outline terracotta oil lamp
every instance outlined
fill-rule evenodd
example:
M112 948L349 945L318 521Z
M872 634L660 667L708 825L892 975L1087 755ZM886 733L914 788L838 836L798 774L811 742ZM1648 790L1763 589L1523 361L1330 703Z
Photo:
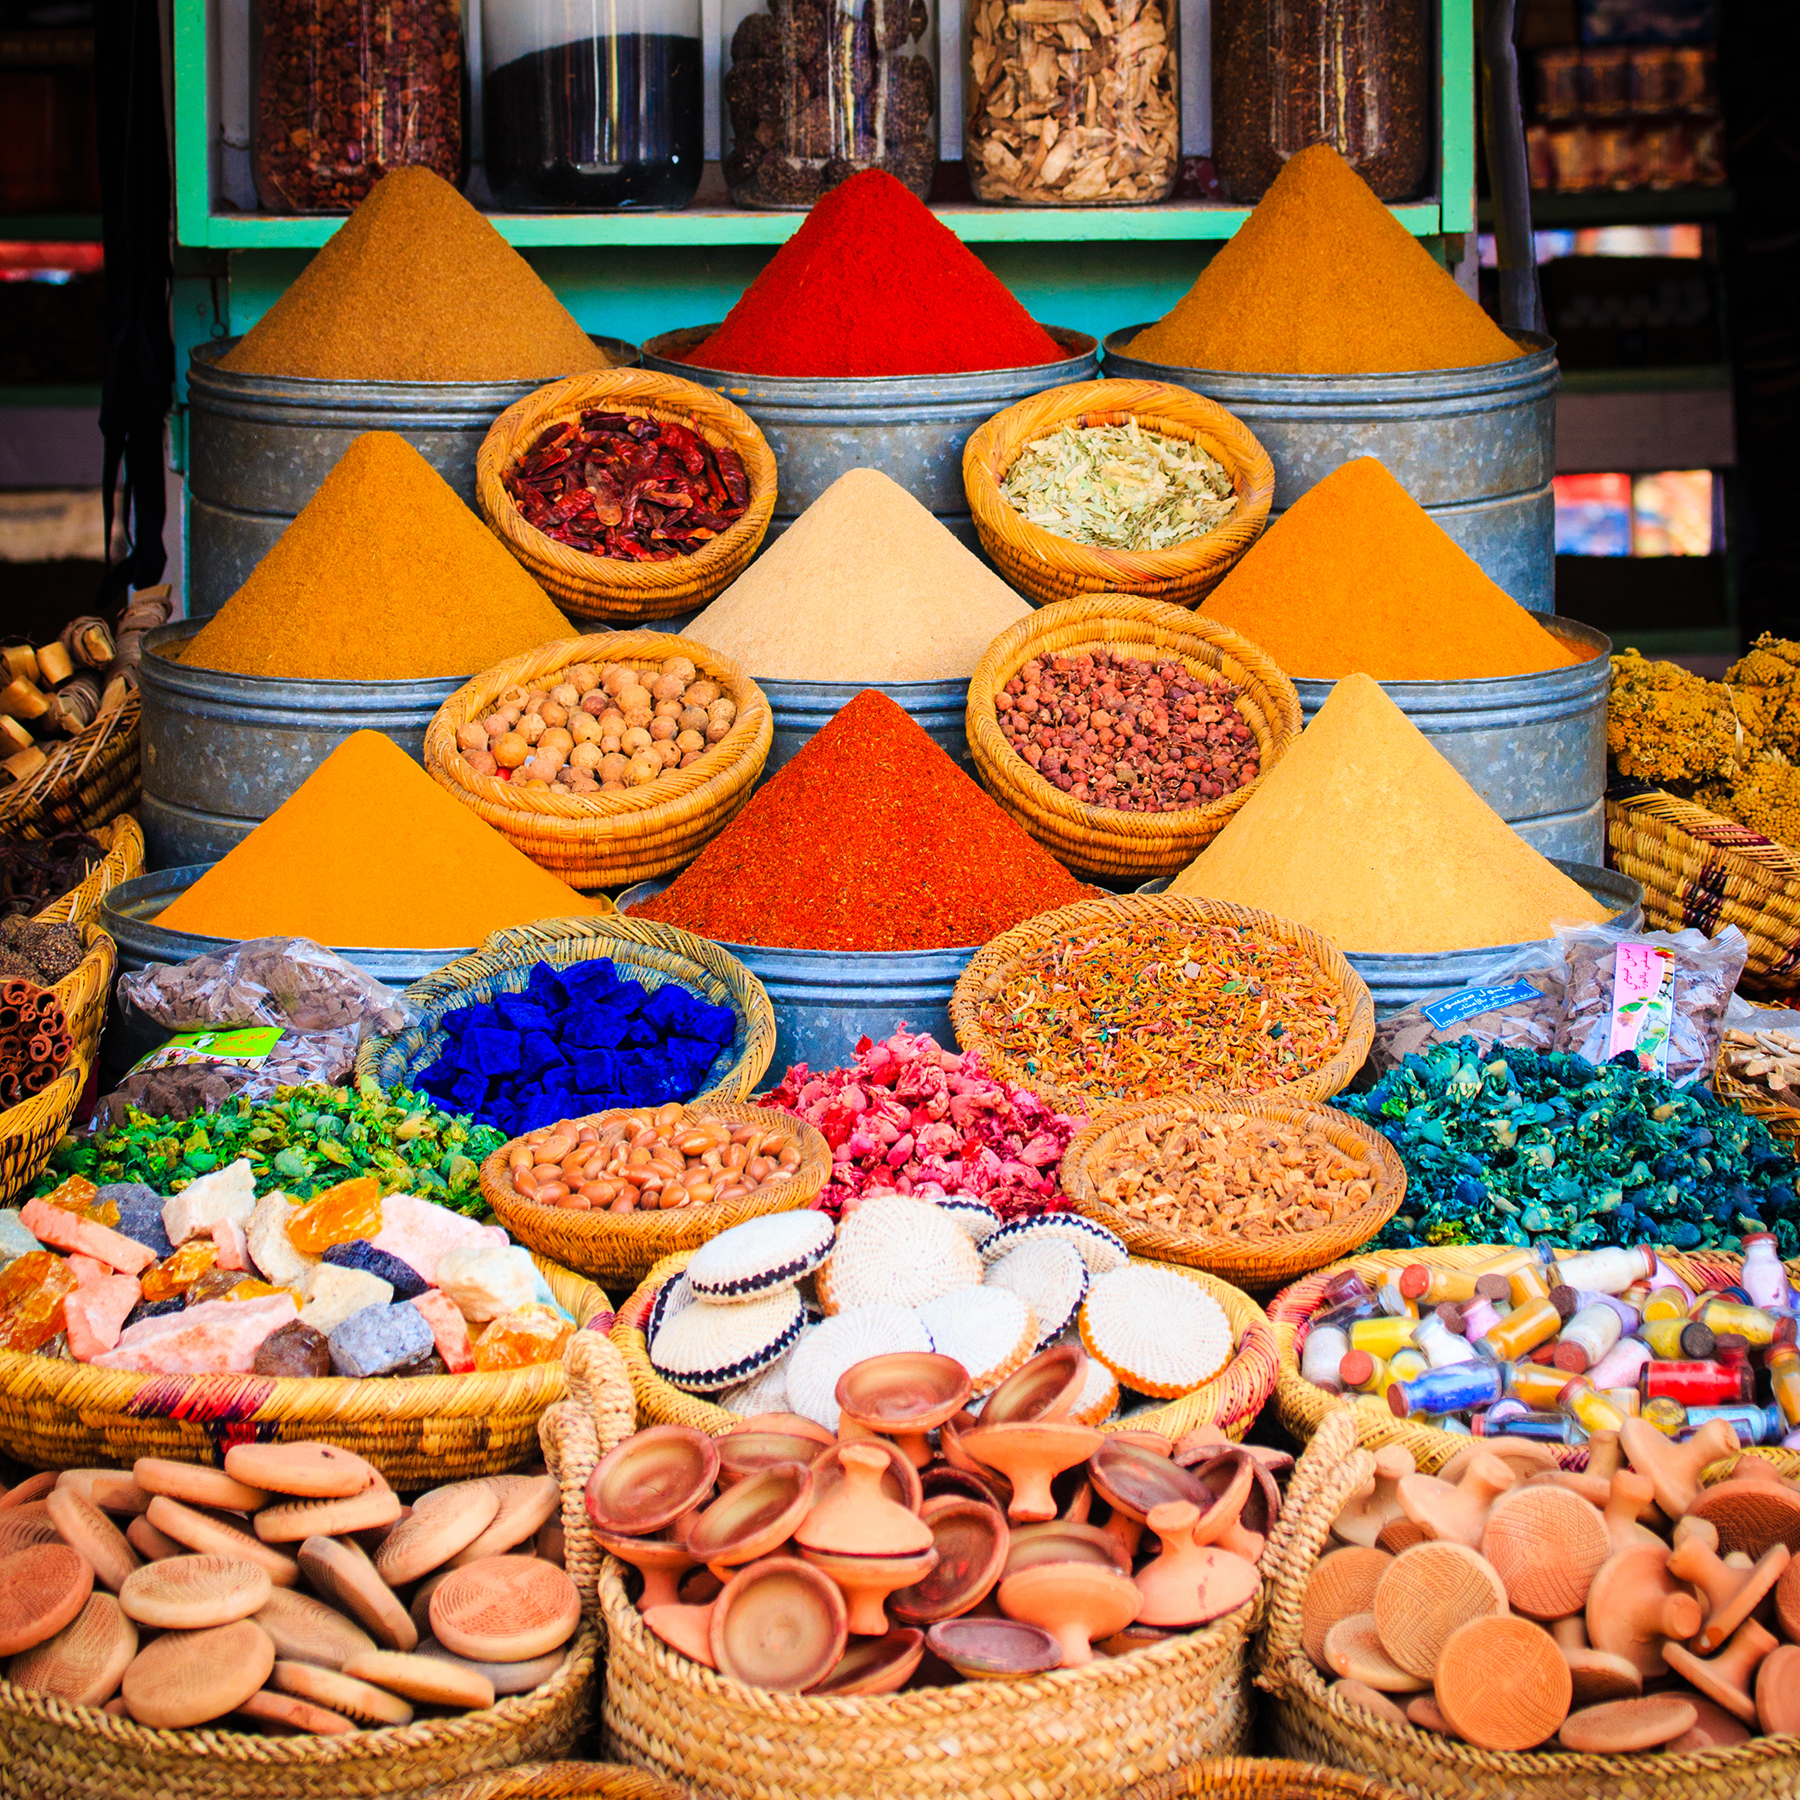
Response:
M637 1538L605 1531L595 1527L594 1539L605 1549L639 1571L643 1578L643 1591L638 1603L641 1612L654 1607L680 1604L680 1579L697 1565L697 1559L682 1541L672 1538Z
M585 1505L591 1522L600 1529L621 1535L652 1536L701 1504L713 1486L719 1471L719 1455L712 1439L703 1432L679 1425L658 1425L642 1429L607 1453L594 1468L585 1489Z
M798 1692L824 1679L842 1658L847 1641L847 1612L842 1594L828 1577L793 1557L766 1557L736 1572L710 1609L709 1640L714 1666L723 1674L772 1691Z
M881 1477L881 1491L887 1499L916 1513L922 1504L923 1496L920 1475L907 1454L892 1440L877 1434L859 1442L886 1460L887 1466ZM845 1444L835 1443L812 1460L815 1505L821 1505L835 1493L844 1480L842 1454Z
M933 1459L928 1434L965 1406L973 1388L967 1370L953 1358L932 1352L898 1352L867 1358L846 1370L836 1384L835 1395L843 1420L895 1440L917 1468L923 1468Z
M725 1436L729 1437L749 1433L767 1432L807 1439L820 1449L828 1447L837 1441L831 1431L805 1416L789 1412L774 1412L746 1416L738 1421Z
M690 1552L729 1580L725 1572L775 1552L789 1539L808 1514L814 1499L813 1476L805 1465L784 1462L735 1482L689 1524L685 1541Z
M1253 1565L1260 1561L1266 1540L1262 1534L1245 1529L1242 1520L1243 1509L1254 1493L1260 1507L1263 1498L1256 1486L1257 1468L1249 1458L1226 1458L1192 1471L1207 1491L1211 1502L1201 1515L1194 1532L1195 1542L1228 1551Z
M1011 1540L1006 1520L998 1510L985 1503L952 1496L925 1501L920 1517L930 1529L938 1562L919 1584L892 1593L886 1608L894 1618L911 1625L927 1625L968 1612L991 1592L1006 1565Z
M985 1426L1067 1418L1079 1397L1086 1377L1086 1353L1079 1345L1057 1345L1034 1356L996 1387L983 1407L980 1422Z
M1131 1624L1106 1639L1096 1641L1092 1647L1099 1654L1111 1658L1127 1655L1137 1650L1182 1634L1176 1630L1147 1625L1140 1620Z
M863 1638L850 1645L834 1668L808 1691L813 1697L845 1697L894 1693L904 1686L918 1668L925 1653L925 1633L918 1629L900 1627L878 1638Z
M804 1559L830 1576L844 1591L849 1604L849 1631L857 1636L884 1636L890 1628L882 1604L890 1593L915 1585L929 1574L938 1560L931 1528L921 1517L882 1493L883 1474L889 1463L879 1446L853 1442L840 1448L841 1482L813 1508L794 1533Z
M1002 1472L1014 1486L1007 1517L1014 1522L1049 1521L1058 1515L1050 1484L1056 1475L1087 1460L1104 1441L1100 1432L1064 1421L1052 1420L982 1426L962 1439L964 1449L979 1461Z
M1047 1562L1078 1561L1112 1568L1120 1574L1130 1574L1132 1557L1122 1547L1116 1535L1103 1528L1057 1520L1013 1528L1003 1576Z
M964 1435L978 1429L978 1421L964 1410L939 1427L939 1451L944 1467L956 1473L972 1477L992 1496L1004 1512L1010 1504L1013 1486L1002 1473L979 1462L963 1446Z
M920 1473L922 1503L939 1497L955 1497L989 1504L1004 1515L1011 1488L993 1471L974 1472L954 1467L944 1462L937 1462Z
M1249 1467L1251 1483L1239 1515L1239 1523L1244 1532L1267 1539L1280 1515L1282 1500L1280 1488L1273 1474L1243 1446L1229 1446L1212 1459L1189 1466L1196 1477L1216 1501L1229 1490L1235 1478L1234 1471L1239 1466Z
M1212 1498L1195 1474L1143 1445L1120 1441L1118 1434L1110 1434L1088 1460L1089 1477L1099 1497L1113 1509L1106 1529L1117 1539L1128 1561L1137 1551L1142 1529L1152 1506L1185 1501L1204 1513Z
M1144 1598L1131 1578L1089 1563L1048 1563L1013 1574L1002 1581L999 1592L1001 1608L1010 1617L1048 1629L1062 1647L1062 1667L1079 1667L1093 1660L1092 1640L1110 1637L1137 1619Z
M1133 1445L1165 1460L1173 1460L1173 1441L1162 1433L1144 1429L1123 1429L1107 1434L1112 1443Z
M1166 1627L1192 1627L1216 1619L1246 1603L1260 1589L1260 1576L1251 1562L1227 1550L1200 1543L1196 1535L1205 1518L1191 1503L1180 1502L1153 1507L1147 1523L1161 1543L1161 1553L1136 1574L1136 1583L1143 1598L1136 1623Z

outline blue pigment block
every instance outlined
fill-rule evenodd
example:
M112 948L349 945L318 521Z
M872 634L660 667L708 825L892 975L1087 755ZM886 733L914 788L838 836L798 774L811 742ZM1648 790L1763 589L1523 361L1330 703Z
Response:
M470 1073L459 1076L450 1086L447 1097L458 1111L473 1111L484 1103L488 1095L489 1079L483 1075Z
M562 978L553 966L541 961L534 967L524 992L529 1000L550 1011L557 1011L568 1004L568 996Z
M621 980L606 997L605 1003L608 1008L625 1017L635 1016L642 1008L647 998L644 988L635 980Z
M488 1027L480 1029L471 1029L466 1035L459 1060L463 1068L486 1075L509 1075L518 1067L520 1036L515 1032Z
M324 1251L322 1260L326 1263L347 1268L364 1270L391 1284L395 1301L409 1300L426 1290L430 1284L409 1264L400 1258L380 1249L364 1240L331 1245Z
M553 1026L551 1013L546 1007L522 995L504 993L497 996L494 1003L495 1011L508 1026L519 1031L551 1031Z
M630 1021L609 1011L596 1010L592 1011L572 1011L565 1020L561 1033L562 1041L571 1049L613 1050L620 1046Z
M584 1093L615 1091L617 1079L616 1070L618 1059L614 1054L604 1051L592 1051L576 1056L572 1065L577 1088Z
M613 963L609 959L600 958L576 966L564 972L562 979L572 1004L597 1001L610 993L620 985L620 979Z
M566 1060L562 1051L549 1033L542 1031L528 1031L518 1041L517 1057L514 1067L520 1076L528 1079L550 1069L563 1066Z

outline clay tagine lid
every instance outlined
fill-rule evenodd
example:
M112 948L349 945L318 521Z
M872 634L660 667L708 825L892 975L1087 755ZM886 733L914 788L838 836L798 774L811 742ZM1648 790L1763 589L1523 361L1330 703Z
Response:
M1353 1545L1334 1550L1319 1559L1311 1574L1301 1601L1301 1644L1308 1657L1321 1669L1330 1667L1323 1658L1326 1634L1339 1620L1361 1613L1372 1613L1375 1589L1394 1559L1379 1550Z
M1144 1599L1138 1622L1169 1627L1203 1625L1249 1602L1260 1589L1261 1581L1254 1564L1237 1554L1199 1542L1197 1534L1204 1521L1196 1509L1186 1502L1153 1508L1147 1524L1159 1537L1163 1552L1138 1572L1136 1580Z
M906 1684L923 1659L926 1638L922 1630L901 1627L877 1638L863 1638L851 1644L829 1674L807 1691L815 1697L845 1697L894 1693Z
M1001 1608L1008 1616L1049 1629L1062 1646L1064 1667L1081 1666L1092 1660L1091 1641L1113 1635L1138 1617L1143 1598L1135 1583L1111 1570L1084 1563L1042 1564L1005 1578L998 1589Z
M1106 1529L1072 1521L1054 1520L1010 1528L1010 1543L1002 1577L1049 1562L1088 1562L1129 1576L1132 1559L1117 1536Z
M1554 1640L1538 1626L1522 1618L1502 1615L1474 1618L1450 1635L1444 1644L1434 1680L1434 1696L1441 1713L1465 1742L1494 1751L1524 1751L1548 1740L1567 1719L1573 1692L1568 1665Z
M1080 1345L1058 1344L1028 1360L994 1390L981 1411L982 1424L988 1425L1067 1417L1084 1387L1087 1357Z
M183 1729L206 1723L236 1709L264 1685L275 1663L273 1643L252 1621L246 1619L201 1631L164 1633L143 1648L123 1674L123 1696L131 1718L141 1724L164 1729Z
M685 1540L690 1554L709 1564L738 1566L778 1550L806 1517L815 1500L812 1471L797 1463L778 1464L730 1485L704 1510L688 1521Z
M111 1594L93 1591L73 1621L49 1639L11 1659L5 1671L7 1680L17 1687L48 1694L77 1705L100 1706L117 1690L124 1671L138 1652L138 1632Z
M892 1593L886 1607L892 1617L906 1624L927 1625L965 1613L992 1591L1006 1566L1011 1537L1002 1513L986 1503L952 1496L925 1502L920 1515L930 1531L938 1562L919 1584Z
M717 1479L721 1457L710 1436L680 1425L655 1425L639 1431L607 1453L595 1467L584 1493L589 1518L595 1526L623 1535L653 1536L701 1503Z
M909 1456L892 1440L876 1436L860 1440L866 1448L879 1452L887 1458L888 1466L882 1475L881 1492L888 1499L910 1511L918 1512L923 1500L922 1477ZM821 1451L811 1462L814 1506L821 1505L839 1489L844 1479L842 1454L845 1444L834 1442L830 1448Z
M888 1459L873 1445L851 1442L840 1449L843 1483L815 1506L792 1534L802 1546L835 1554L894 1557L914 1555L933 1546L933 1531L919 1516L884 1496L881 1485Z
M772 1691L799 1692L826 1678L843 1656L848 1639L846 1604L834 1581L794 1557L769 1557L738 1571L713 1604L708 1634L715 1667L723 1674Z
M1059 1640L1043 1627L1021 1621L977 1617L948 1620L930 1627L926 1640L930 1652L970 1680L1024 1680L1046 1673L1061 1665L1063 1653Z

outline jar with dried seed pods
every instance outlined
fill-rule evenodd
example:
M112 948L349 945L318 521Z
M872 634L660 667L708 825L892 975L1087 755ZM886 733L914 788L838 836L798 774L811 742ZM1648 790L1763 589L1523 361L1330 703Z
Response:
M1161 201L1173 192L1181 169L1177 15L1171 0L970 0L967 165L974 194L980 201L1051 205L1129 205Z

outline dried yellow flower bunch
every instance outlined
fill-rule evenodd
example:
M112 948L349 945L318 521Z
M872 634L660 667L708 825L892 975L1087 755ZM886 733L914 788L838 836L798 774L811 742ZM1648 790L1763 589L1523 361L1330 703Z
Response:
M1608 753L1614 767L1621 775L1658 783L1689 783L1727 780L1761 748L1757 709L1725 683L1708 681L1670 662L1648 661L1633 650L1613 657L1613 680L1608 719Z

